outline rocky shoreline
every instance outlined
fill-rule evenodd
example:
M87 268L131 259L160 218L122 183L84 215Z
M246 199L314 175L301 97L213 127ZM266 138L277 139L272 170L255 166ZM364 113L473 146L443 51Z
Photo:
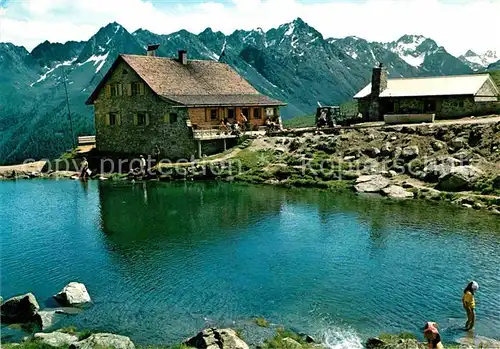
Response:
M87 330L79 331L74 327L67 327L48 332L55 324L49 319L59 311L68 314L72 312L63 312L64 308L57 309L41 310L35 296L31 293L26 293L0 302L0 312L2 325L11 324L18 324L31 334L27 336L19 343L3 343L2 348L13 349L133 349L137 347L129 337L117 334L102 332L96 333ZM275 333L270 335L260 344L254 344L250 345L245 342L243 332L228 328L219 328L209 327L176 345L137 346L146 348L181 349L248 349L252 348L261 349L330 349L332 344L327 342L318 341L310 335L286 330L282 327L276 327ZM398 335L382 334L378 337L369 338L363 346L367 349L426 349L427 345L419 342L412 333L403 333ZM92 302L85 285L77 282L71 282L53 297L60 305L84 311L84 306L90 306ZM499 341L481 337L477 337L475 342L479 340L483 348L494 348L500 345ZM472 349L476 343L472 344L465 342L445 346L449 348ZM271 324L262 318L254 319L255 326L269 328ZM347 349L346 344L333 344L337 348ZM361 342L356 347L361 347Z
M493 214L500 214L500 122L494 123L440 124L427 124L408 126L388 126L376 128L344 129L329 130L329 134L313 132L288 131L273 136L242 140L239 146L229 154L210 160L204 159L190 163L163 165L154 168L146 174L128 173L96 174L91 178L103 180L147 180L164 181L187 180L213 180L234 181L290 187L309 187L330 190L350 190L358 193L379 194L392 199L422 199L434 201L447 201L464 208L487 211ZM77 178L78 173L69 171L45 172L14 172L0 174L0 179L59 178Z

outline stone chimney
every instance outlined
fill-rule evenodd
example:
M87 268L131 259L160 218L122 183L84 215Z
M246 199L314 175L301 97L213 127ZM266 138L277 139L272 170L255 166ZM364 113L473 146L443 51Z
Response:
M184 64L182 65L187 65L187 51L185 50L179 50L178 53L178 59L179 63Z
M381 64L380 62L379 67L373 68L372 77L371 98L378 97L379 97L383 90L384 91L387 87L387 83L388 75L387 70L383 66L382 62Z
M369 121L378 121L383 120L384 109L382 111L380 100L380 95L387 87L388 74L385 68L381 62L377 68L373 68L370 100L369 113L368 112Z
M156 51L160 45L158 44L154 44L156 45L148 45L147 48L147 56L156 56Z

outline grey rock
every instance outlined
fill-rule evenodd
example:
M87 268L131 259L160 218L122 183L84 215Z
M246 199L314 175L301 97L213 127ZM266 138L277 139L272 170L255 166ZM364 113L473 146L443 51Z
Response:
M364 150L364 153L370 157L373 158L377 157L381 152L378 148L374 147L371 147Z
M409 192L403 188L399 186L394 185L390 185L382 189L382 193L387 196L391 198L400 199L406 199L413 198L413 193Z
M399 174L397 172L393 170L389 170L388 173L388 177L390 178L395 177Z
M346 156L342 159L345 161L351 162L352 161L356 159L356 156L350 155L352 156Z
M386 178L381 175L366 175L364 176L360 176L356 181L355 190L358 192L371 193L375 193L379 192L384 188L390 185L390 181Z
M449 173L445 174L439 178L439 189L447 191L458 191L467 190L471 188L472 186L483 173L482 171L478 169L473 166L459 166L451 169Z
M391 143L387 142L382 146L381 151L381 155L386 156L390 156L392 154L393 150Z
M388 139L392 141L393 141L397 140L397 136L392 136Z
M119 349L135 349L135 345L130 339L129 337L114 334L106 333L96 333L98 334L93 334L88 338L81 341L70 344L69 349L92 349L96 348Z
M450 143L451 147L455 149L460 149L464 148L467 144L467 140L463 137L457 137L453 139L452 139Z
M67 285L57 294L53 296L58 302L64 305L73 306L77 306L92 302L90 296L84 284L76 282L72 282Z
M433 141L431 145L434 150L437 151L442 150L445 146L442 142L438 141Z
M4 323L26 323L31 322L36 320L36 316L40 307L35 297L31 292L26 294L22 295L11 298L7 300L1 304L0 309L1 321Z
M401 155L405 160L416 158L419 154L419 150L418 146L408 146L403 149Z
M284 344L285 349L301 349L302 347L302 345L298 342L291 338L287 337L282 340L283 345Z
M472 207L473 209L473 206L469 204L462 204L462 207L471 209Z
M367 136L367 140L369 141L372 141L376 138L374 134L370 134Z
M185 341L184 344L193 347L200 349L249 349L248 345L241 339L240 339L235 331L231 329L224 329L208 328L199 333L195 336Z
M68 346L74 343L78 342L78 337L74 335L64 333L56 331L51 333L35 333L33 338L40 341L44 344L54 347L59 347Z
M367 341L365 345L366 347L366 349L375 349L384 348L384 345L385 347L387 343L382 340L378 338L374 337L375 338L369 338Z

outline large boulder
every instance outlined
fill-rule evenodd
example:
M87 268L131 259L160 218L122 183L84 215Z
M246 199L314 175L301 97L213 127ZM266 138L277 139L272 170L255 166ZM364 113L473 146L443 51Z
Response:
M64 333L56 331L51 333L35 333L33 338L43 343L53 347L61 347L65 346L66 347L78 341L78 337L74 335Z
M2 323L25 323L32 322L37 320L37 314L40 307L35 297L32 293L28 293L23 295L17 296L9 299L0 305L0 311L1 319Z
M377 157L381 152L378 148L374 147L368 147L370 148L366 148L364 151L365 154L370 157L373 158Z
M186 340L184 343L185 345L201 349L209 348L210 349L249 349L248 345L244 341L240 339L235 331L231 329L224 329L208 328L199 333L195 336Z
M419 153L419 149L418 146L408 146L403 149L401 153L401 157L406 160L410 160L415 158L418 157Z
M451 147L455 149L461 149L465 147L467 145L468 141L463 137L457 137L453 139L452 139L450 143Z
M430 162L423 168L424 178L425 181L434 182L438 181L442 177L450 173L453 168L461 165L461 161L452 157L445 156L447 157L441 157L437 158Z
M92 349L96 348L119 349L135 349L135 345L130 339L129 337L114 334L106 333L96 333L98 334L93 334L86 339L81 341L70 344L69 349Z
M68 306L77 306L89 303L91 302L91 299L86 288L84 284L76 282L71 282L66 286L57 294L53 296L57 301L63 305Z
M440 177L438 185L439 189L446 191L461 191L471 189L473 185L477 180L483 173L482 171L478 169L473 166L459 166L451 169L450 172Z
M390 181L386 178L381 175L364 175L366 176L361 176L356 180L355 189L357 192L370 193L375 193L379 192L384 188L390 185Z
M408 191L403 188L399 186L394 185L390 185L387 187L382 189L382 193L387 196L391 198L400 199L404 199L413 198L413 193Z

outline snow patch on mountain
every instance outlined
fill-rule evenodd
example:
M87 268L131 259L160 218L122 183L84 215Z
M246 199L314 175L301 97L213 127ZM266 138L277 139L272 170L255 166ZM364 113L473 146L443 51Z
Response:
M44 67L47 69L48 68L49 70L42 75L40 77L37 81L30 84L30 87L33 87L35 84L40 82L46 79L53 71L62 66L68 66L72 64L72 63L76 61L77 57L74 57L73 59L56 64L53 68Z
M496 51L490 50L482 54L477 54L470 50L463 55L459 57L461 61L469 65L472 69L477 70L488 67L491 64L497 62L500 58Z
M293 34L295 28L295 24L293 21L292 24L291 22L287 31L286 31L284 35L287 36L291 36L289 35Z
M98 65L96 69L95 73L98 73L101 69L105 63L107 58L109 54L109 50L108 52L102 55L98 55L94 54L84 62L83 63L79 63L78 66L80 66L90 62L94 62L94 66Z

